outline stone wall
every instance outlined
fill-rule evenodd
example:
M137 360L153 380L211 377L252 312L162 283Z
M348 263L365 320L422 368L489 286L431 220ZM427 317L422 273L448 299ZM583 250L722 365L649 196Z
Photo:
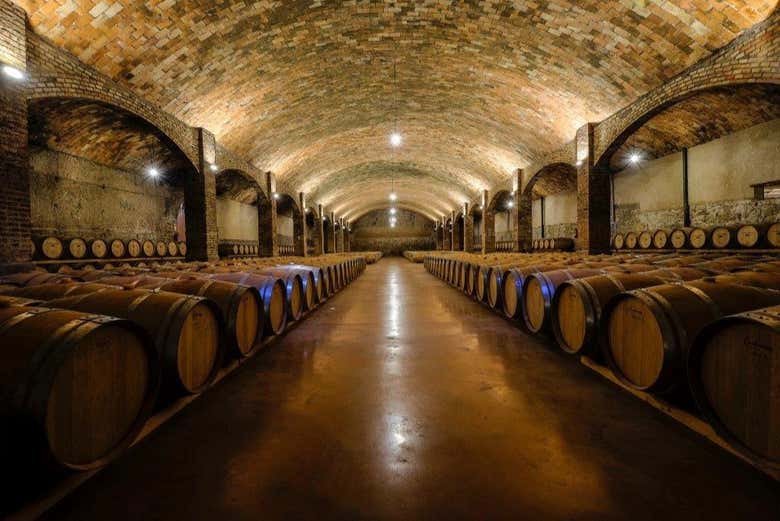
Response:
M549 238L559 238L564 237L575 238L577 229L577 195L575 191L570 191L551 195L544 198L544 233L542 233L542 220L541 216L542 204L541 199L534 200L532 206L532 223L533 227L532 238L536 239L544 237Z
M177 216L183 200L182 189L159 184L142 175L103 166L85 159L45 149L31 149L30 154L30 180L32 233L33 237L52 235L63 238L75 237L109 239L172 239L176 231Z
M431 250L435 249L433 222L417 213L402 209L397 209L395 227L390 227L390 215L387 209L373 211L356 220L352 225L352 251L382 251L389 255L394 254L399 254L405 250Z
M780 118L723 137L690 149L688 155L689 197L692 226L705 226L776 222L780 217L780 200L754 200L752 184L780 179ZM683 208L682 153L676 153L626 169L614 175L615 203L615 220L612 231L622 233L639 230L680 227L683 223Z
M258 206L239 202L228 198L217 198L217 224L220 241L258 241Z

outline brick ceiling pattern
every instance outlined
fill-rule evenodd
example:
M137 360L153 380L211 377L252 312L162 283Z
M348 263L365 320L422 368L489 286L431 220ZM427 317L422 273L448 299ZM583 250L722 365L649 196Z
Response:
M619 171L629 165L629 159L632 154L638 154L644 159L651 159L665 156L696 145L714 140L734 132L762 123L780 118L780 86L759 84L716 89L697 94L676 104L656 115L635 131L613 155L610 160L610 166L613 171Z
M253 162L258 168L274 172L281 182L311 194L309 199L355 215L387 201L387 182L394 171L404 178L399 193L411 207L423 207L432 212L452 209L572 138L580 125L604 118L732 40L740 32L766 17L776 5L776 0L543 0L527 1L387 0L383 1L223 0L16 0L28 12L32 29L191 125L210 129L222 144ZM396 151L387 142L396 122L405 144ZM440 208L430 206L434 195Z
M142 175L150 168L155 168L164 174L163 179L172 185L181 184L182 177L191 167L186 157L169 139L148 123L133 114L99 103L75 99L55 99L40 99L29 103L29 141L34 146L44 147L68 154L85 158L102 165Z

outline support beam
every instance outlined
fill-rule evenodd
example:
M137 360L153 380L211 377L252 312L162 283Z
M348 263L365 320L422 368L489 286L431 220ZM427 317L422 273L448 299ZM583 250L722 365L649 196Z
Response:
M336 234L336 250L339 254L344 252L344 218L339 218L338 226L338 230Z
M197 169L192 175L186 176L184 187L185 219L188 252L187 256L189 260L208 261L219 259L218 246L219 241L216 216L216 178L208 166L216 162L216 142L213 134L202 128L198 130L199 165L195 165Z
M596 169L594 163L595 149L593 124L589 123L580 128L577 132L576 142L577 148L577 230L578 234L577 243L577 249L592 253L608 252L610 247L610 172L606 169Z
M482 246L482 254L484 255L495 251L495 221L494 212L489 209L490 199L490 194L488 190L483 190L482 201L483 214L481 224Z
M262 256L270 257L279 255L279 247L277 233L277 210L276 199L274 195L276 191L276 183L275 178L271 172L266 172L266 189L267 197L264 196L258 204L258 218L259 236Z
M473 225L474 227L473 217L470 212L470 208L469 203L464 203L463 211L464 213L464 218L463 225L464 229L463 236L463 252L471 252L473 245Z
M315 255L323 255L325 252L325 246L324 217L323 207L319 203L317 210L315 217L316 217L315 230L317 230L317 235L315 243Z
M308 257L307 240L306 213L306 200L304 192L299 192L298 197L298 202L300 210L300 214L294 227L295 245L296 255L304 257Z
M336 235L336 219L335 212L331 212L330 219L330 223L331 223L329 236L328 241L329 239L329 248L331 252L337 252Z
M32 254L31 242L30 185L28 159L28 118L25 82L19 82L3 77L0 81L0 171L0 182L2 186L0 193L0 263L20 264L29 263ZM22 71L26 71L26 15L22 9L3 0L0 4L0 26L3 30L0 34L0 61L16 68ZM13 266L6 266L10 270L14 270ZM25 269L23 265L17 269Z
M443 250L448 251L452 251L452 235L449 227L447 223L449 217L445 216L442 216L443 228Z
M689 175L688 148L684 147L682 150L682 171L683 193L683 227L691 227L691 217L689 195Z

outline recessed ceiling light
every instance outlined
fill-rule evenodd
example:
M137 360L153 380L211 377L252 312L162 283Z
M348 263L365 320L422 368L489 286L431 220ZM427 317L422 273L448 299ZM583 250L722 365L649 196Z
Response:
M636 164L640 162L641 160L641 155L638 153L632 153L629 158L629 161L634 164Z
M401 146L402 142L402 137L400 133L396 132L394 132L390 137L390 144L394 147L396 148Z
M147 172L149 176L155 178L159 176L160 175L160 171L156 168L152 167L153 168L149 168Z
M15 80L21 80L25 78L25 74L20 70L14 67L7 65L2 65L2 71L6 76L11 78Z

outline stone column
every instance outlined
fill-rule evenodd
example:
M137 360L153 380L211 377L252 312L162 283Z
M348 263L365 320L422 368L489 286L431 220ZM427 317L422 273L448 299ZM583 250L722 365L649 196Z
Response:
M345 221L345 235L344 248L346 252L350 252L351 250L351 224L349 221Z
M336 225L336 221L335 212L331 212L330 223L331 221L329 242L332 252L337 252L336 232L335 229Z
M271 172L266 172L266 194L258 201L258 222L261 251L262 256L270 257L279 255L279 247L277 233L277 210L276 199L274 195L276 192L276 183L275 178Z
M447 224L447 216L442 216L443 228L443 250L448 251L452 249L452 243L451 241L452 237L451 233Z
M295 246L296 255L304 257L308 257L307 246L306 208L306 201L304 192L299 192L298 198L298 202L300 210L300 214L297 218L294 226Z
M315 255L323 255L325 252L325 245L324 222L324 216L323 209L321 204L319 204L318 209L315 216L316 220L315 225Z
M463 251L467 252L471 252L473 245L473 228L474 224L473 217L470 212L470 207L469 203L465 203L463 209L464 215L463 228L464 226L463 239Z
M483 214L481 223L482 241L482 254L491 253L495 251L495 235L494 214L494 210L489 208L490 198L489 190L483 190L482 199Z
M30 188L28 157L28 118L26 98L26 79L16 80L2 76L0 80L0 171L0 247L0 263L9 263L4 268L11 271L29 268L32 252L31 243ZM26 16L24 10L5 0L0 0L0 61L26 73ZM16 268L10 264L23 264Z
M216 219L216 177L208 166L216 162L216 142L213 134L204 129L198 129L199 163L197 170L186 176L184 185L185 221L188 251L187 258L191 260L208 261L219 259L218 244L219 240Z
M342 253L344 252L344 222L343 218L339 218L339 227L338 231L336 235L336 244L337 252Z
M594 154L595 148L593 132L594 125L590 123L580 128L577 132L576 140L577 144L577 158L573 158L579 165L577 169L577 227L578 235L576 243L578 250L582 250L592 253L608 252L610 247L610 173L607 169L597 170L594 164Z

